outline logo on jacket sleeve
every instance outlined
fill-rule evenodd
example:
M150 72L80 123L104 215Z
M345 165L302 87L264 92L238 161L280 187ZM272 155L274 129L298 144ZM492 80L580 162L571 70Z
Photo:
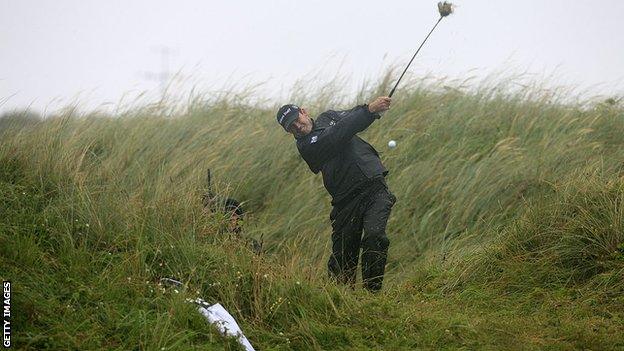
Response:
M312 136L310 142L311 144L317 142L318 138L318 136L314 135L316 136Z

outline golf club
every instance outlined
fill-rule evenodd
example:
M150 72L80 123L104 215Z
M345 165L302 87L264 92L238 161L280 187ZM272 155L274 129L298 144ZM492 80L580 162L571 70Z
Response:
M443 18L449 15L453 12L453 6L451 3L445 1L445 2L438 2L438 8L440 15L440 17L418 48L406 67L394 86L389 95L389 97L392 97L399 83L409 67L424 44L440 22Z

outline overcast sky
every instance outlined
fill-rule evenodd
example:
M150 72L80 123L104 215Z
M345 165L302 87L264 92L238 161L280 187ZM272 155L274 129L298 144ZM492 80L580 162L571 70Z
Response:
M124 93L127 98L146 91L156 97L159 90L159 74L165 70L180 71L185 83L177 88L183 90L192 87L206 91L264 81L261 93L274 100L287 95L290 85L297 79L315 74L321 79L329 79L338 73L348 77L355 83L377 76L390 65L406 63L437 19L436 1L408 0L386 1L348 0L339 1L321 0L293 1L278 0L180 1L0 0L0 112L28 106L38 111L51 110L68 103L79 102L86 108L118 104ZM624 1L559 1L457 0L456 13L443 21L433 34L410 69L411 73L453 77L480 76L499 70L528 71L533 78L554 74L553 83L562 83L606 94L622 95L624 88ZM170 53L163 55L163 47Z

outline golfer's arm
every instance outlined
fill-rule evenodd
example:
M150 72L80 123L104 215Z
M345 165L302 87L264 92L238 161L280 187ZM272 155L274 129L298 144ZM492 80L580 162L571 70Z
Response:
M358 106L336 122L336 124L325 129L319 136L317 141L314 146L317 152L331 158L340 151L351 139L355 135L370 126L375 119L375 115L369 112L366 106Z
M336 156L358 132L365 130L375 119L375 115L369 112L367 107L363 105L355 108L341 118L332 126L325 128L320 134L313 136L310 140L303 144L298 144L298 148L300 153L314 173L318 173L322 168L324 164Z

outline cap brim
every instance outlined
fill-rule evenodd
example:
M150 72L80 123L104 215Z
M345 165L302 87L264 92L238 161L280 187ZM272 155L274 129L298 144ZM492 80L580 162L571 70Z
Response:
M297 113L290 116L288 116L284 119L286 119L283 124L283 128L288 132L293 123L297 120L299 115L299 111L297 111Z

